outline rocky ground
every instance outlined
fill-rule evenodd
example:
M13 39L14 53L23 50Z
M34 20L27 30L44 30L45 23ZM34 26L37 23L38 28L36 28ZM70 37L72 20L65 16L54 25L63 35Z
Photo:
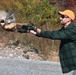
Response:
M44 60L36 53L35 49L28 47L26 47L20 44L18 46L10 45L5 45L5 43L0 43L0 58L18 58L25 59L26 57L26 59L39 60Z
M34 48L28 47L27 45L27 47L23 45L20 44L16 45L15 44L7 45L4 43L0 43L0 58L17 58L24 59L37 60L44 60L41 55L39 55L37 50ZM52 61L59 61L58 56L58 54L54 52L53 52L52 56L53 54ZM49 57L50 57L50 56L49 55Z

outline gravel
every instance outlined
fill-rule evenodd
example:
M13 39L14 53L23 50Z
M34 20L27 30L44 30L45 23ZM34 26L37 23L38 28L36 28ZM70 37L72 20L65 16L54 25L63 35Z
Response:
M15 58L22 59L26 59L39 60L44 60L37 54L39 53L35 53L37 52L33 49L27 46L27 47L24 46L20 44L18 46L10 45L5 45L5 43L0 43L0 58Z

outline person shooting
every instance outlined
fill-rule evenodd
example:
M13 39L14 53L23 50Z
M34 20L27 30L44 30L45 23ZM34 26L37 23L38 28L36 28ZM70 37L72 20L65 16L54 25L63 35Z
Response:
M76 25L75 27L73 20L74 22L75 17L75 13L71 10L67 9L68 10L60 11L58 12L60 16L60 20L62 27L58 30L51 31L43 30L39 28L32 26L28 27L24 26L21 28L23 29L30 33L34 34L35 36L40 37L47 38L55 40L60 40L61 41L59 50L59 54L60 62L63 74L64 73L68 73L72 71L74 71L73 74L74 75L76 75ZM18 32L23 32L21 30Z
M68 73L72 71L73 71L73 75L76 75L76 27L73 21L74 21L75 17L75 13L71 10L67 9L68 10L60 11L58 12L60 16L60 20L62 27L58 30L51 31L43 30L34 26L33 24L29 24L29 26L23 25L19 28L17 27L19 33L27 33L25 32L30 33L38 37L40 37L56 40L60 40L61 41L59 49L59 54L60 62L63 74L64 73Z

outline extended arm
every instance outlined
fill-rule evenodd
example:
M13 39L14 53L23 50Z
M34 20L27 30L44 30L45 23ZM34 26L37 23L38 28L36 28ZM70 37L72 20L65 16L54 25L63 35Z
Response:
M29 32L39 37L42 37L47 38L60 40L63 39L76 39L76 27L74 27L74 28L66 30L62 30L52 31L45 31L38 28L37 27L37 32L36 32L32 30Z

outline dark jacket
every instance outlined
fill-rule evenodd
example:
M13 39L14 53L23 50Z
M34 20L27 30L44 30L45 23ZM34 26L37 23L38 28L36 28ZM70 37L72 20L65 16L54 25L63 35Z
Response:
M61 40L61 42L59 52L60 61L62 69L63 74L64 73L67 73L71 71L76 69L76 27L72 22L70 25L65 28L63 26L60 30L54 31L46 31L42 30L40 34L36 34L36 36L41 37L48 38L56 40L57 38L57 40Z

